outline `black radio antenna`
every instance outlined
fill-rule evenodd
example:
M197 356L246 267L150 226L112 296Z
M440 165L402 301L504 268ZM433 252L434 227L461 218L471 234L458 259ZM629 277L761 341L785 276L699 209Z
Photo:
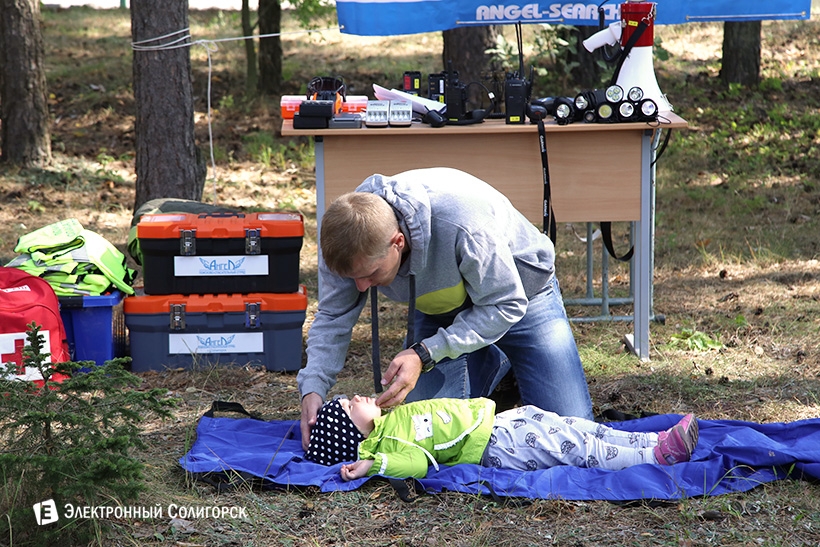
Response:
M605 43L601 49L603 57L606 62L613 63L618 58L621 53L621 49L617 46L614 52L610 52L607 45ZM604 29L606 27L605 22L605 11L603 7L609 0L604 0L598 5L599 25L599 31Z
M523 46L523 37L522 24L519 20L516 24L516 36L518 49L519 61L519 66L518 77L523 79L524 75Z

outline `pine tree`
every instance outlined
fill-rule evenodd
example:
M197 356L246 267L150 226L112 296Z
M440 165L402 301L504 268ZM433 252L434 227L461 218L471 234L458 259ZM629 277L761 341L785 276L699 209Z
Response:
M62 519L47 526L36 526L32 504L53 498L62 517L67 504L77 507L104 506L135 501L142 489L142 465L132 454L144 446L140 438L140 422L150 416L168 417L176 401L167 397L164 389L136 390L141 379L124 369L127 359L114 359L99 367L87 362L49 363L39 326L32 323L27 328L28 345L23 352L24 366L38 369L45 381L42 386L10 378L17 372L14 362L0 367L0 477L3 481L3 489L0 493L0 538L9 539L16 545L63 545L87 543L103 526L97 519ZM66 379L57 382L58 375L67 375ZM86 366L90 372L79 372Z

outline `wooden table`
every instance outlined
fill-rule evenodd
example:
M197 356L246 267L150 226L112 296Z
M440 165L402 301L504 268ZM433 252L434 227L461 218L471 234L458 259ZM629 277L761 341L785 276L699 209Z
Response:
M391 175L407 170L428 167L451 167L470 173L492 185L507 196L528 219L541 227L543 219L543 179L537 126L530 124L507 124L502 120L488 120L480 124L435 128L415 123L410 127L304 130L293 129L292 120L283 120L282 136L311 136L315 138L317 224L321 226L321 216L329 203L341 194L352 190L373 173ZM549 120L545 123L552 203L556 222L632 221L636 223L634 267L636 271L634 305L634 351L642 359L648 359L652 264L652 228L654 220L654 179L652 137L657 126L644 123L597 124L575 123L561 126ZM667 114L662 128L686 128L687 122L675 114Z

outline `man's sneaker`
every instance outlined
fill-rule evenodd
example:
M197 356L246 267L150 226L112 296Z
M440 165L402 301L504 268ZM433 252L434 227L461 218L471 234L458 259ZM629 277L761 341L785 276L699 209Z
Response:
M653 449L657 460L662 465L672 465L676 463L689 461L692 453L698 441L698 423L693 414L688 414L675 425L666 431L659 433L659 444Z

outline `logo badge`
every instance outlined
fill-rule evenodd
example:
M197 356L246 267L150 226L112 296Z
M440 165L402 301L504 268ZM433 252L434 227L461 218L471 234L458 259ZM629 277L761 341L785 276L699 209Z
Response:
M174 256L174 276L218 276L253 276L269 274L269 255L224 255L222 256Z
M59 517L55 501L52 499L34 504L33 508L36 520L38 525L46 525L58 521Z

